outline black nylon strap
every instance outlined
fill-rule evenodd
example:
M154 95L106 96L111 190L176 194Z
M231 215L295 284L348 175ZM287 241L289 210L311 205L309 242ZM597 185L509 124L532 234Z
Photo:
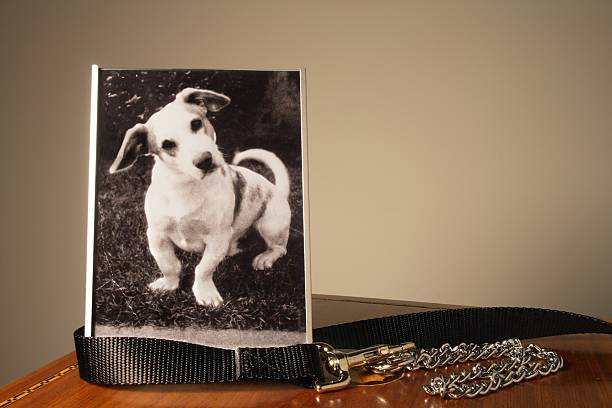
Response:
M600 319L568 312L534 308L495 307L491 308L472 308L440 310L404 315L391 316L348 323L321 328L314 331L314 340L326 342L340 348L356 349L382 343L395 344L412 340L419 348L436 347L444 343L456 344L462 342L472 342L476 343L491 342L512 337L523 339L575 333L612 333L612 325Z
M233 381L247 379L260 379L283 380L311 384L317 379L324 379L316 347L312 344L272 348L241 348L237 352L189 343L159 339L126 337L84 337L81 328L74 332L75 346L81 378L92 383L111 385L179 383L199 383ZM358 349L377 344L397 344L411 340L419 347L435 347L447 342L453 344L464 342L490 342L512 337L529 338L578 333L603 333L612 334L612 324L587 316L561 311L531 308L492 307L442 310L372 319L315 329L313 335L315 341L328 343L337 348Z
M81 378L93 383L110 385L135 384L194 383L233 381L237 378L235 368L235 359L233 350L220 349L182 342L149 338L127 337L84 337L83 326L74 332L75 347Z

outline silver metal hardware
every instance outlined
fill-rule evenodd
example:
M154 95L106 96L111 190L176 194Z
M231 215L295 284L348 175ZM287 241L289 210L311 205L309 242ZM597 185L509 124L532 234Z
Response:
M461 344L455 347L446 346L446 351L442 353L436 353L435 349L430 350L432 357L426 357L425 361L429 358L430 365L434 361L438 362L437 366L461 362L473 361L495 357L510 357L500 362L493 363L488 366L477 364L470 370L465 370L445 376L440 376L432 379L430 384L423 387L428 394L454 399L484 395L510 385L539 376L545 376L558 371L563 367L563 359L558 353L544 349L536 345L530 344L525 348L518 339L512 339L501 342L479 345L471 344L467 345Z
M495 343L471 344L462 343L453 347L446 343L438 348L416 349L414 343L405 343L396 346L388 345L379 345L360 350L347 352L335 349L327 343L317 343L326 377L326 381L315 384L316 391L325 392L346 388L351 382L350 370L358 367L378 375L398 378L405 372L424 368L431 369L456 364L480 361L495 358L508 357L504 360L487 365L476 364L472 369L433 378L429 384L423 387L426 393L454 399L484 395L515 383L525 380L554 373L563 367L563 359L558 353L544 349L532 344L524 347L519 339L510 339Z
M347 352L335 349L327 343L314 343L319 350L323 369L330 378L324 382L316 383L314 388L319 392L326 392L333 391L347 387L351 383L350 369L360 367L368 368L371 364L381 363L391 356L402 355L408 360L408 352L415 349L414 343L410 342L395 346L389 345L380 345L374 346L364 349Z

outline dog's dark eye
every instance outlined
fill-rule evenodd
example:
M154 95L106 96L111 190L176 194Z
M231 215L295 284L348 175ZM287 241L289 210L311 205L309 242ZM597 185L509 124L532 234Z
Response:
M171 150L175 148L176 148L177 144L173 141L169 140L164 140L161 145L162 149L167 150Z
M202 126L202 120L198 119L195 119L191 121L191 128L193 132L195 132L199 130Z

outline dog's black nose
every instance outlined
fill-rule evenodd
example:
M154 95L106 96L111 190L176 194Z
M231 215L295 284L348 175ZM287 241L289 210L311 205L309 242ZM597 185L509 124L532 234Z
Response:
M193 161L194 166L203 171L206 171L211 169L213 165L212 156L210 152L207 152L203 153Z

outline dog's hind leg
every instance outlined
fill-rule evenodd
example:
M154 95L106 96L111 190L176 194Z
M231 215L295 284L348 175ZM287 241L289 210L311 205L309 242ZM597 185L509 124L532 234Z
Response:
M241 247L240 249L238 243L238 239L235 239L231 242L230 247L227 256L233 256L238 254L242 252L242 251Z
M179 284L179 280L181 269L181 264L176 255L174 250L174 246L172 242L156 233L147 231L150 251L164 276L149 284L149 288L156 290L173 290L177 288Z
M255 226L267 245L267 249L254 258L252 265L255 270L262 270L271 268L276 261L287 253L286 247L288 242L291 213L289 205L286 199L280 197L276 197L268 201L264 212L260 218L255 224Z

